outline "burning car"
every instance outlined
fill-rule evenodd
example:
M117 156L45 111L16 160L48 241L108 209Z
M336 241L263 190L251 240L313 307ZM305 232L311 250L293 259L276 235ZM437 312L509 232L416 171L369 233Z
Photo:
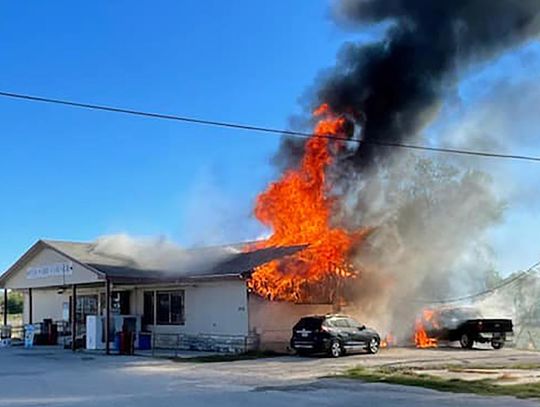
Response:
M379 351L381 340L379 334L374 330L367 327L348 316L331 314L322 316L316 315L303 317L293 328L292 336L290 344L293 349L300 355L319 353L325 353L333 357L338 357L350 352L365 351L369 353L374 354Z
M480 312L476 308L458 307L453 308L429 309L423 310L421 316L417 318L415 333L415 342L417 347L436 347L439 341L459 341L462 348L471 349L475 343L490 343L494 349L501 349L507 341L511 340L513 336L513 324L511 319L489 319L483 318Z

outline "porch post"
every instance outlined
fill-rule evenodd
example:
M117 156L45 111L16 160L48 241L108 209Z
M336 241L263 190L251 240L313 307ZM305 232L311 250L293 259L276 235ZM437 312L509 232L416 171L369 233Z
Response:
M72 351L76 351L76 344L77 316L76 314L77 310L77 285L73 283L72 290L72 298L71 321L71 329Z
M153 292L153 321L152 342L152 354L153 356L156 342L156 337L157 331L156 326L157 328L157 292L155 289Z
M104 329L105 337L105 344L106 354L109 355L110 353L110 326L111 304L111 281L107 278L105 282L105 301L106 305L105 322L105 331Z
M32 292L32 288L29 288L28 290L29 308L29 319L28 323L31 324L33 324L33 301Z
M8 292L7 288L4 288L4 300L3 319L3 325L6 326L8 325Z

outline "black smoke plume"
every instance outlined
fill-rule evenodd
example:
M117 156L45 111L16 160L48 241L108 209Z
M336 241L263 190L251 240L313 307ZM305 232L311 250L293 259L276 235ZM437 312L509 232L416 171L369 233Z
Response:
M447 96L455 92L461 78L470 68L490 61L505 52L535 39L540 31L540 0L340 0L335 2L335 20L346 27L364 29L378 24L384 33L380 40L345 44L340 53L335 66L319 77L310 93L310 109L327 102L335 112L356 118L363 131L353 133L366 142L355 147L341 149L328 171L331 193L337 198L333 214L335 223L350 230L368 226L375 231L348 257L362 272L356 282L349 285L350 313L382 330L390 330L403 338L410 336L414 314L429 300L441 300L482 290L496 271L487 233L491 227L502 221L506 207L489 177L481 172L448 164L439 157L405 154L403 149L380 147L378 143L420 142L425 128L437 115ZM293 167L303 155L302 143L285 137L275 161L281 167Z
M473 63L478 63L494 57L502 52L537 36L540 31L540 0L342 0L335 3L335 20L344 25L364 27L371 24L389 24L383 40L369 44L349 44L345 46L336 65L324 78L323 82L316 85L316 105L327 101L335 111L344 113L361 112L364 119L362 136L366 143L354 154L353 161L362 167L369 166L379 158L394 150L373 145L379 142L402 142L416 137L439 109L446 92L456 87L459 71ZM282 153L293 156L297 154L289 142L282 145Z

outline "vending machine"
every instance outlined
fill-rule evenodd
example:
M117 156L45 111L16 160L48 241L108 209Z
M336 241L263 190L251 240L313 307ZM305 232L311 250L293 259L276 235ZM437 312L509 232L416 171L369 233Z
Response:
M141 317L137 315L115 315L111 317L111 324L109 332L109 341L111 344L111 348L115 349L115 340L116 334L123 331L132 332L135 336L135 348L138 348L139 337L141 330ZM86 318L86 349L93 350L98 350L105 349L105 316L89 315Z

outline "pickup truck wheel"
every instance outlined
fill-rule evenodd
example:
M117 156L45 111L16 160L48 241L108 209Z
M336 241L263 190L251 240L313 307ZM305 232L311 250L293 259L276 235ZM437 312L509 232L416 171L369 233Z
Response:
M332 357L336 358L341 356L343 353L343 351L341 343L337 340L333 340L330 345L329 351L329 355Z
M499 339L493 339L491 342L491 346L495 349L497 350L503 348L504 346L504 341Z
M460 344L462 348L467 349L472 349L474 342L467 333L463 333L460 339Z

